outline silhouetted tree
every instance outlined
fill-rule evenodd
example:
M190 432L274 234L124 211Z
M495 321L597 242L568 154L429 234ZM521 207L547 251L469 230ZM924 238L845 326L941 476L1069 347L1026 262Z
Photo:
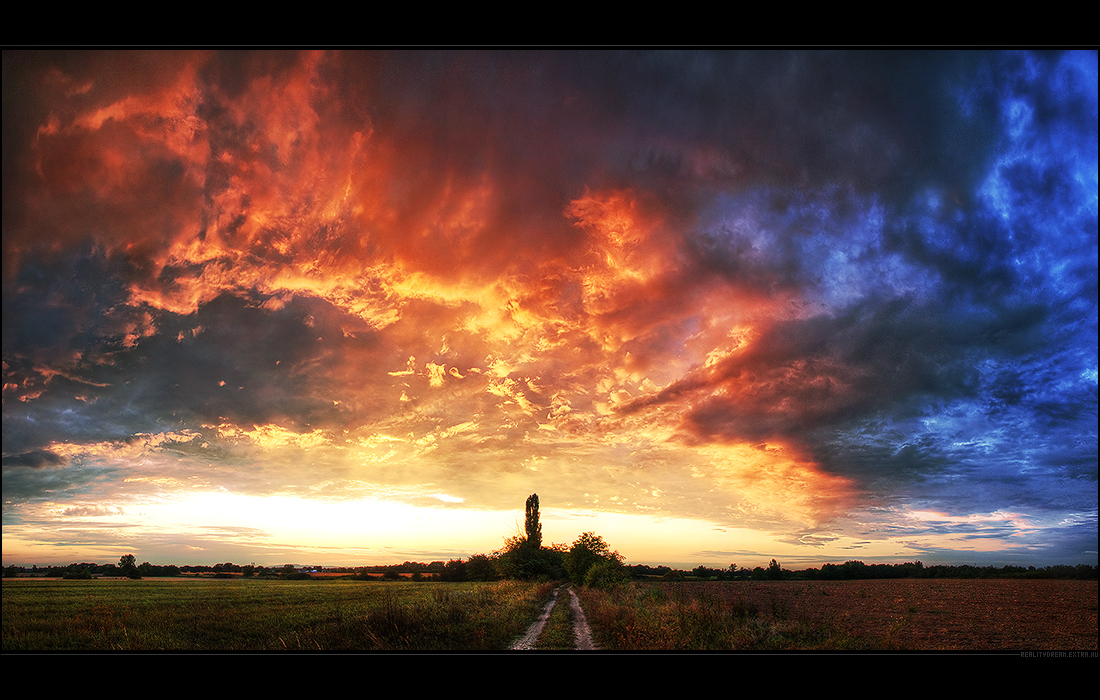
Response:
M497 568L492 558L484 554L474 554L467 559L466 568L466 575L468 580L475 581L489 581L497 579Z
M539 501L537 493L533 493L526 501L526 514L525 521L526 541L529 546L534 549L540 548L542 539L541 525L539 521Z
M779 563L774 559L772 559L769 564L767 571L767 578L771 580L779 580L783 578L783 572Z
M443 572L439 575L442 581L451 582L463 582L467 580L467 563L459 559L452 559L445 564Z
M501 577L508 579L535 580L557 580L565 577L563 560L565 549L563 545L554 545L548 548L541 545L542 535L539 520L539 500L537 494L533 494L526 500L525 517L525 532L506 539L503 547L494 553L495 564Z
M537 548L530 546L525 537L517 535L506 539L504 547L494 553L497 568L503 578L510 579L531 580L535 579L554 580L563 578L565 574L563 563L564 546L558 545Z
M119 564L120 573L132 579L137 579L141 578L141 575L136 564L136 557L132 554L128 554L121 557Z

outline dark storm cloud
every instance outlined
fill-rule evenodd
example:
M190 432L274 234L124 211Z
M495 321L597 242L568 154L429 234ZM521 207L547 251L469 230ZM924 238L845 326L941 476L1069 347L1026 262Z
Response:
M5 458L4 463L2 488L5 503L20 503L28 501L48 499L58 501L66 501L74 498L85 497L103 487L110 481L119 477L120 470L113 467L69 463L63 464L50 464L48 468L24 468L17 464L9 466L9 458Z
M798 293L821 307L820 313L776 323L727 359L624 406L627 413L666 403L683 404L683 435L691 441L798 440L830 471L920 494L965 512L1007 505L1041 509L1077 479L1096 480L1096 198L1087 188L1095 180L1096 134L1095 91L1071 80L1077 59L1087 68L1091 57L1050 55L1031 57L995 55L976 59L1000 82L956 89L967 109L936 100L908 103L901 93L913 74L890 85L859 120L856 95L869 88L867 66L853 70L834 112L808 109L801 137L791 134L824 190L768 189L755 180L756 194L730 196L703 217L686 250L699 269L748 288ZM815 148L816 123L836 130L840 112L875 132L897 136L892 145L921 149L899 157L897 175L886 166L876 184L855 157L843 167ZM791 63L792 75L823 79L849 57L817 56L818 65ZM901 61L929 71L923 84L944 88L943 55L932 61ZM964 479L974 487L955 491L933 484L941 478ZM814 87L800 106L824 105ZM938 428L923 429L919 420L935 416ZM956 170L957 158L968 160L970 171ZM1095 495L1074 507L1095 508ZM787 129L799 119L776 119ZM1006 435L1005 422L1018 427Z
M764 186L814 188L846 183L860 192L887 193L890 200L905 201L910 193L935 185L950 191L968 192L984 171L995 134L988 124L997 107L991 96L974 97L970 115L959 116L952 93L990 58L979 52L716 51L572 53L563 60L583 98L591 101L596 125L621 129L621 137L603 142L613 149L602 152L599 161L634 165L634 170L678 180L702 175L727 188ZM721 155L705 170L690 159L703 147Z
M22 267L11 288L5 287L4 299L3 342L5 358L25 356L57 369L66 368L76 362L96 363L121 348L124 336L139 324L140 312L125 306L129 296L126 280L130 272L128 262L120 256L109 256L89 240L82 247L54 255L40 257Z
M1014 343L1018 334L1032 334L1042 315L1003 318L944 313L943 307L903 298L867 301L836 313L777 323L743 349L705 371L671 385L658 394L629 404L628 411L697 393L699 397L684 415L693 435L714 439L758 441L769 437L792 436L802 432L858 420L873 412L911 409L910 401L948 401L977 396L980 378L975 365L975 350L997 353L991 338L1001 337L1006 345ZM724 390L706 397L718 387Z
M212 424L227 422L242 425L285 423L304 429L311 421L325 422L331 415L332 402L317 395L326 380L326 354L338 352L330 346L347 343L339 328L333 326L325 315L329 305L305 299L276 310L262 308L263 300L250 300L228 294L218 297L187 318L167 318L158 335L139 350L129 371L133 396L151 407L171 407L176 416Z
M580 238L560 217L563 204L583 194L585 187L640 188L660 192L671 212L686 216L717 192L760 187L809 190L840 187L901 202L931 186L958 197L970 192L992 156L994 100L976 97L970 115L960 115L951 91L989 59L982 53L864 52L583 52L410 52L349 54L327 64L328 76L341 85L341 99L325 103L326 117L347 129L367 129L386 152L401 155L379 193L400 215L404 232L423 227L424 202L443 190L463 191L484 182L509 184L496 190L486 226L465 233L458 261L437 256L432 239L413 236L387 242L439 274L479 267L498 270L519 252L534 256L575 254ZM207 78L239 74L255 63L231 54L212 62ZM245 147L249 138L231 137ZM228 139L232 130L214 130Z
M65 463L65 459L61 456L45 450L35 450L35 451L12 455L5 455L3 458L3 467L28 467L37 469L49 466L57 466Z
M320 301L302 297L267 309L263 299L223 295L187 317L146 308L155 331L124 348L121 336L111 337L109 314L96 310L94 293L50 305L63 321L25 312L14 316L24 324L10 335L24 341L15 346L42 361L41 353L33 353L39 335L48 336L42 347L80 357L57 369L83 378L79 382L57 374L44 379L38 367L9 362L5 381L17 386L28 382L40 395L19 405L20 413L5 414L4 452L44 446L61 437L81 441L118 440L134 433L170 430L196 423L214 425L226 422L244 426L274 423L300 430L336 425L342 411L335 402L356 399L345 392L340 374L345 355L359 355L364 385L384 375L375 356L376 341L366 324ZM32 307L49 298L25 289L14 304ZM392 367L401 366L405 357L384 355ZM96 361L87 360L87 353L96 346L103 347Z

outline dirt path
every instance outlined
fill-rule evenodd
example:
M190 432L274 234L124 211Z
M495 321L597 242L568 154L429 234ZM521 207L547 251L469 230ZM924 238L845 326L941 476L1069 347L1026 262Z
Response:
M524 636L514 643L510 649L515 650L533 650L557 602L560 588L556 588L553 592L549 601L538 618L528 629ZM570 587L569 591L574 620L575 648L579 650L593 650L597 648L592 639L591 633L578 598Z

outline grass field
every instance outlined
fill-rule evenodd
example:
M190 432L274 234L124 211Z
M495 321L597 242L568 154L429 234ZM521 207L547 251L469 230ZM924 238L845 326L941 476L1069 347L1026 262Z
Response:
M201 650L205 651L504 650L534 622L550 594L553 584L246 580L8 580L3 581L3 651ZM1097 581L941 580L902 579L828 582L787 581L741 582L635 583L610 592L579 588L585 613L601 650L988 650L1097 650ZM572 649L573 639L568 597L561 597L536 647L545 650Z
M329 581L195 580L190 581L148 579L72 581L3 580L3 651L288 650L336 651L347 650L505 650L513 639L521 635L547 599L552 586L520 583L438 583Z

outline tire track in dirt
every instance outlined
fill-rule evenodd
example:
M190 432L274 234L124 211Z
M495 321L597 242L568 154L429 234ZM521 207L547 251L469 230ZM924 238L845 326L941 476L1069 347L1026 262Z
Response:
M560 588L555 588L548 603L544 608L538 619L530 626L524 636L515 642L510 649L514 650L529 650L533 649L542 631L545 626L556 603Z
M579 600L579 599L571 587L569 590L574 618L574 629L576 640L575 648L578 650L593 650L598 649L592 639L591 631L588 625Z

